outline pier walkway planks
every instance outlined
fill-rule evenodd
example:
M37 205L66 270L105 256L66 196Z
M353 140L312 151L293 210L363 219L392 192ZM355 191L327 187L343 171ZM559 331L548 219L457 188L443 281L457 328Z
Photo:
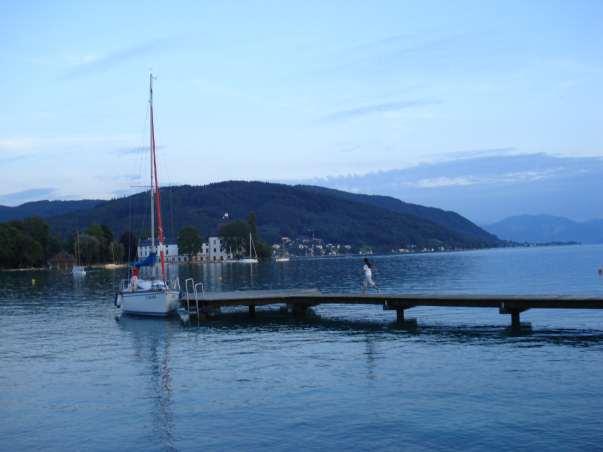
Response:
M212 309L229 306L247 306L251 315L255 315L255 307L259 305L285 304L294 312L303 314L307 308L322 304L357 304L380 305L387 310L395 310L397 314L397 321L401 323L405 322L404 311L419 306L487 308L498 308L500 313L511 315L512 328L520 328L520 313L529 309L603 309L603 296L543 296L497 295L458 295L372 293L368 294L356 293L322 293L316 289L293 289L291 290L258 290L219 292L205 292L197 295L197 299L183 297L181 301L188 314L202 315ZM191 304L195 304L195 309L191 309Z

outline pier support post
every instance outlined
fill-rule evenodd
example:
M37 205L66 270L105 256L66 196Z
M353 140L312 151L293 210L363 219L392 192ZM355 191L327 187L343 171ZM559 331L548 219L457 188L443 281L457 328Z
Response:
M527 310L528 308L517 307L513 306L506 306L505 303L502 303L499 309L499 314L506 314L511 315L511 330L515 331L519 331L522 327L520 319L520 313ZM529 327L529 323L525 325Z
M254 305L250 305L248 306L249 310L249 316L252 318L254 318L256 313L256 306Z
M397 323L401 324L405 322L405 314L404 309L396 309L396 319Z
M383 308L385 310L396 310L396 324L400 326L409 327L413 328L417 326L417 322L415 318L407 319L405 316L405 310L414 307L413 305L385 301Z
M520 315L520 311L516 310L512 310L514 311L511 311L511 328L516 330L521 328Z
M309 307L309 305L303 304L292 304L291 307L294 317L297 318L301 319L305 318L307 310Z

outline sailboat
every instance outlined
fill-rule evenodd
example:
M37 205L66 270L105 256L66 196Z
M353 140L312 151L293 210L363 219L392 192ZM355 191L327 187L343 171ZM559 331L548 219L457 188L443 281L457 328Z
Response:
M75 277L82 277L86 275L85 267L81 265L80 260L80 253L79 234L79 230L76 234L75 250L76 260L76 265L73 266L72 271L72 275Z
M129 281L123 281L115 299L115 305L121 308L123 314L154 316L166 316L173 312L179 305L179 285L177 279L173 282L171 288L166 276L166 268L165 241L161 211L161 203L157 169L153 109L153 77L150 73L149 94L150 124L150 177L151 181L150 196L151 230L151 251L149 255L133 264ZM151 279L139 279L140 268L150 267ZM157 255L159 251L160 274L158 275Z
M281 250L280 255L275 258L276 263L277 262L289 262L290 260L289 256L285 248L285 242L283 239L281 242Z
M238 263L245 263L250 264L257 263L259 262L257 258L257 253L253 244L252 234L250 232L249 237L249 256L250 257L246 258L239 259Z

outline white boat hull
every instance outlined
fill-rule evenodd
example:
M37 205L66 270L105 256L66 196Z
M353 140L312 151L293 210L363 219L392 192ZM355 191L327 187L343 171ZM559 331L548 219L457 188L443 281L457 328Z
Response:
M148 316L167 316L176 310L179 305L179 292L175 290L140 290L131 292L125 291L118 293L116 303L120 307L123 314Z
M250 264L257 263L259 262L258 259L250 258L246 258L238 260L239 263Z

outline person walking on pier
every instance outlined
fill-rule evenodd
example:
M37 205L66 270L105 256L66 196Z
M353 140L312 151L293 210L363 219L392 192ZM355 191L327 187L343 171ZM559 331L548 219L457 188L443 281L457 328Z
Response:
M369 258L364 258L364 264L363 268L364 276L364 280L362 285L363 289L363 293L366 293L369 287L375 288L379 290L372 278L372 265L368 259Z

